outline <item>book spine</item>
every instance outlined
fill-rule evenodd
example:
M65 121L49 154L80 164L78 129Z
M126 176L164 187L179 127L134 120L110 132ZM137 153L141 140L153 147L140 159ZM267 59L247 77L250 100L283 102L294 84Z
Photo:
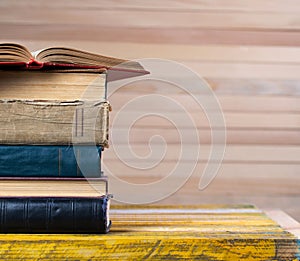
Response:
M15 197L5 198L0 198L0 232L3 233L107 233L110 227L109 212L109 196L103 196L101 197L85 198L76 197L78 198L42 197L29 197L19 198Z
M71 102L67 102L63 105L62 101L51 101L47 102L39 101L27 101L13 100L8 102L4 100L0 100L0 144L4 144L9 145L13 144L48 145L67 145L75 143L78 144L96 144L104 147L108 147L108 127L109 129L108 113L110 106L107 102L87 102L81 101Z
M35 69L37 70L43 68L44 64L43 62L38 61L34 59L31 59L30 61L26 63L26 68L29 69Z
M102 146L59 146L41 145L43 146L35 145L0 145L0 177L84 177L101 177L101 162Z

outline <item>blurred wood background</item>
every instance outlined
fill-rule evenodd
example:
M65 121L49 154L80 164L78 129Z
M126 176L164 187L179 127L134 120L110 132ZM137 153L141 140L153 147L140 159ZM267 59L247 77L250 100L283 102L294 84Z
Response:
M123 0L98 1L94 0L78 1L32 1L0 0L0 19L1 41L12 41L26 45L31 51L51 46L68 46L102 54L131 59L154 58L168 59L182 63L201 75L208 83L219 99L225 117L227 132L227 147L224 159L218 175L204 191L199 191L197 187L203 169L208 157L208 151L211 141L209 125L203 111L190 105L188 94L175 91L168 87L150 86L130 86L115 93L110 99L113 109L112 120L125 103L134 98L153 93L167 95L170 91L173 98L189 107L188 111L197 118L196 126L201 142L200 159L192 177L178 192L156 204L248 203L256 205L261 208L280 208L300 221L300 96L300 4L298 0L264 0L222 0L217 1L203 0L194 1L172 0L133 1ZM104 160L116 176L132 182L142 182L158 180L168 174L178 159L176 152L180 145L177 130L166 121L154 117L138 120L131 130L130 139L133 150L142 157L149 150L148 143L151 135L160 134L166 139L168 152L165 159L159 166L148 171L135 170L123 164L109 148L105 153ZM115 138L113 146L127 146L126 142L120 138ZM151 112L151 104L145 104L135 110ZM181 164L190 164L189 155L184 155ZM180 126L187 131L193 131L193 125ZM189 146L191 151L198 145L191 142L184 146ZM161 112L170 110L162 105ZM126 132L128 126L120 126ZM124 113L129 115L133 112L128 110ZM153 149L159 145L154 142Z

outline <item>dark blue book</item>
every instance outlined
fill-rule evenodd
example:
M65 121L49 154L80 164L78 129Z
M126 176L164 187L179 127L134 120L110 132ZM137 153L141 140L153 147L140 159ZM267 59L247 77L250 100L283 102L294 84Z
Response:
M102 146L65 146L35 145L0 145L0 177L79 177L101 177L101 158Z
M107 233L110 227L109 212L109 204L110 196L106 195L96 197L0 197L0 233Z

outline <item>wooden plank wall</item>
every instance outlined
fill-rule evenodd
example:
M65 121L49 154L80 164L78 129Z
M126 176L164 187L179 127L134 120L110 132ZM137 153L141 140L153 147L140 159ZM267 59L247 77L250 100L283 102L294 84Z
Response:
M207 158L211 140L208 123L203 112L190 104L188 95L163 86L130 86L119 91L110 98L113 108L112 119L127 101L142 95L153 94L170 94L173 98L189 108L190 112L199 119L196 123L202 146L201 155L193 176L181 190L159 203L167 204L236 203L250 203L262 208L281 208L300 221L300 160L300 73L300 5L298 0L268 0L264 1L254 0L239 1L235 0L202 0L194 1L172 0L134 1L122 0L98 1L94 0L78 1L31 1L1 0L0 5L0 19L1 41L15 41L26 45L33 50L55 45L65 45L113 56L131 59L142 58L157 58L173 60L185 65L201 75L209 84L219 99L225 117L227 129L227 149L219 174L206 190L200 192L196 187ZM147 154L149 138L155 134L160 134L166 138L168 150L165 161L157 167L147 172L133 169L121 163L111 150L106 151L104 157L105 162L117 176L135 182L143 182L164 177L177 161L176 152L180 143L177 131L166 121L154 117L138 121L131 130L130 139L132 147L139 156ZM151 110L151 104L144 103L138 108L133 108L124 113L130 117L135 109L146 112ZM113 145L121 147L128 144L121 138L115 137ZM191 160L189 155L184 155L182 163L188 165ZM193 127L189 124L181 126L192 133ZM196 145L188 141L187 144L192 152ZM128 126L124 125L119 129L126 131ZM153 149L160 144L154 142ZM170 110L174 115L180 112ZM129 161L138 161L128 157Z

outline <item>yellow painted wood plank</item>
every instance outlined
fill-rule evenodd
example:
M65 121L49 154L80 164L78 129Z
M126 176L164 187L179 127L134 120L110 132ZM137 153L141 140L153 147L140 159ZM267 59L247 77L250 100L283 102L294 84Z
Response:
M0 259L15 259L30 260L34 259L45 260L99 260L113 260L117 259L126 260L189 260L193 259L208 260L296 260L297 248L296 238L281 228L273 221L260 211L249 206L217 206L211 206L180 208L174 208L162 206L142 207L113 206L111 213L113 224L112 231L106 235L44 235L0 234ZM185 211L189 217L183 226L172 222L175 220L185 221ZM213 217L218 217L221 223L222 217L226 220L222 226L214 223ZM147 218L147 226L138 226L141 218ZM201 219L206 222L189 225L192 220ZM258 221L249 223L249 219ZM163 219L158 218L163 215ZM129 219L133 222L128 223Z
M241 240L235 242L224 240L184 239L179 238L173 239L164 238L159 240L155 237L150 238L142 236L133 239L129 238L112 238L108 241L101 238L89 237L89 241L77 240L73 241L67 236L64 241L52 242L39 236L38 237L45 242L42 244L36 241L30 243L26 240L15 242L13 246L9 243L1 242L0 257L7 260L31 260L35 259L42 260L106 260L114 260L118 259L125 260L139 260L143 259L148 260L190 260L194 258L202 258L206 260L269 260L273 258L283 258L289 256L288 260L292 260L293 250L288 250L292 252L284 255L276 254L276 244L274 240L248 240L246 243Z

